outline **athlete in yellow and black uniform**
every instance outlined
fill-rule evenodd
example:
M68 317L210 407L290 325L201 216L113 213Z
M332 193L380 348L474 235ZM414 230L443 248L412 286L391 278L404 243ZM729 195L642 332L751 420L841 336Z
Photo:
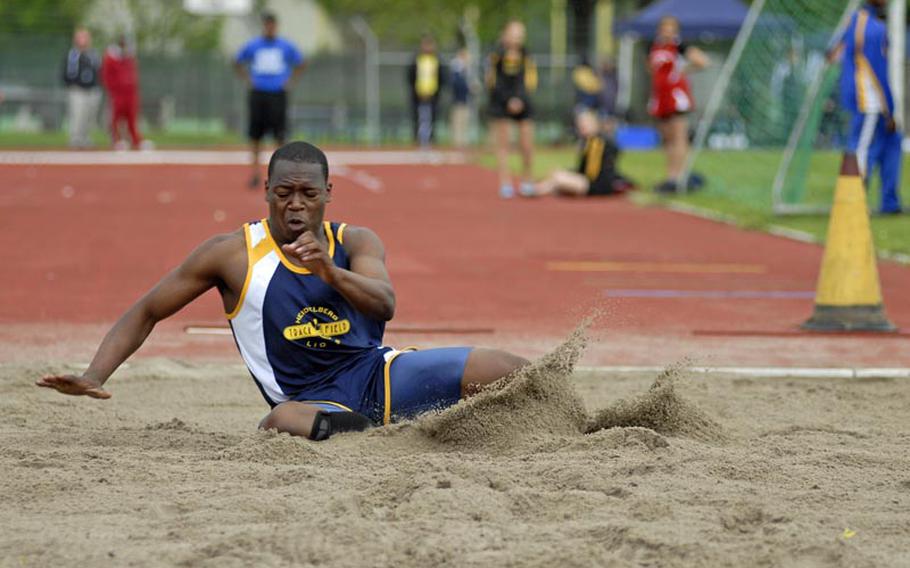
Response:
M506 118L516 121L531 119L533 115L533 109L530 94L536 90L538 80L536 67L532 58L528 55L524 46L516 49L508 49L504 45L500 45L497 50L490 55L487 79L489 94L489 107L488 111L491 118L498 119ZM523 103L519 106L509 106L513 98Z
M491 128L500 181L500 197L511 198L515 193L508 161L512 123L517 124L519 129L519 142L522 159L522 176L520 192L527 195L533 194L532 171L533 149L533 105L530 97L537 87L537 69L525 46L525 25L519 21L513 19L504 26L498 48L490 55L486 72L486 81L489 94L488 114L491 120Z
M436 51L436 44L432 37L426 35L421 39L420 50L408 70L408 84L410 88L415 141L422 147L428 147L434 139L434 129L437 112L439 95L445 81L445 69L440 60Z
M582 141L578 167L575 171L557 170L535 185L533 194L524 196L538 196L556 194L571 196L597 196L623 193L635 188L634 183L617 171L616 166L619 150L615 143L601 131L598 117L589 110L578 114L576 118L576 127Z

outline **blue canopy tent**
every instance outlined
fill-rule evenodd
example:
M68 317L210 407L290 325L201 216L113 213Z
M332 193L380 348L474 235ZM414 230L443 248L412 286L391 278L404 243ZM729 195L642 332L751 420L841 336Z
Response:
M661 18L668 15L676 17L680 23L683 39L688 40L727 40L735 38L748 12L748 7L739 0L660 0L648 6L630 18L617 22L613 28L616 35L633 34L643 38L653 38L657 26Z
M619 63L620 90L618 100L618 109L622 112L628 111L631 102L633 54L635 43L639 40L650 40L654 37L658 23L665 16L674 16L679 20L683 40L689 41L731 41L735 38L748 14L750 8L740 0L657 0L631 17L617 22L614 26L614 32L620 39L618 63Z

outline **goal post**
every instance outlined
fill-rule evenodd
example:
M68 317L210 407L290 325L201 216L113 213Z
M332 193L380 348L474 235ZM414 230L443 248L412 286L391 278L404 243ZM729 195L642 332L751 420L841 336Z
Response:
M830 207L826 204L802 203L804 188L801 184L808 174L809 160L804 159L794 163L797 152L802 152L804 157L807 152L811 153L815 136L818 131L824 100L819 95L831 93L838 78L839 69L826 58L823 66L811 80L796 120L793 126L772 186L772 205L774 213L780 215L825 213ZM827 53L834 49L849 21L851 16L862 0L850 0L842 14L840 20L827 45Z
M821 212L829 207L838 170L839 158L847 139L849 125L846 112L840 107L838 93L839 66L827 63L826 53L839 36L861 0L755 0L725 61L697 127L692 149L680 181L680 190L695 173L705 179L704 192L734 202L739 207L782 214ZM891 56L903 65L903 53Z

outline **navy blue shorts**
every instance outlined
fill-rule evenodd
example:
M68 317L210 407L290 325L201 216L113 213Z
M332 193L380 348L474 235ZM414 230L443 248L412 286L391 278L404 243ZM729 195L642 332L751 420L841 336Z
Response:
M402 418L411 418L427 411L443 409L458 402L461 397L461 382L468 357L473 348L467 347L451 347L412 351L390 351L385 354L385 363L376 371L382 375L375 377L371 402L360 408L351 408L336 402L325 400L301 401L317 406L326 411L333 412L354 410L364 413L377 424L388 424Z

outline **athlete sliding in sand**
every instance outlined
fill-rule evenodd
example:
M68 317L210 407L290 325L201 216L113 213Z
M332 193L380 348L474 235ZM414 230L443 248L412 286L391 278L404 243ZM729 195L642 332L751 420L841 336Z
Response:
M205 241L121 317L103 340L90 366L82 375L48 376L36 383L66 394L105 399L112 395L103 387L113 372L143 344L157 322L167 318L213 287L218 289L241 356L272 411L260 422L260 427L321 440L338 431L359 430L432 409L445 407L527 364L523 358L498 350L460 347L401 352L382 345L385 322L393 318L395 294L384 264L385 250L377 235L368 228L324 221L325 208L333 195L324 152L306 142L293 142L278 148L270 160L265 187L268 217Z

